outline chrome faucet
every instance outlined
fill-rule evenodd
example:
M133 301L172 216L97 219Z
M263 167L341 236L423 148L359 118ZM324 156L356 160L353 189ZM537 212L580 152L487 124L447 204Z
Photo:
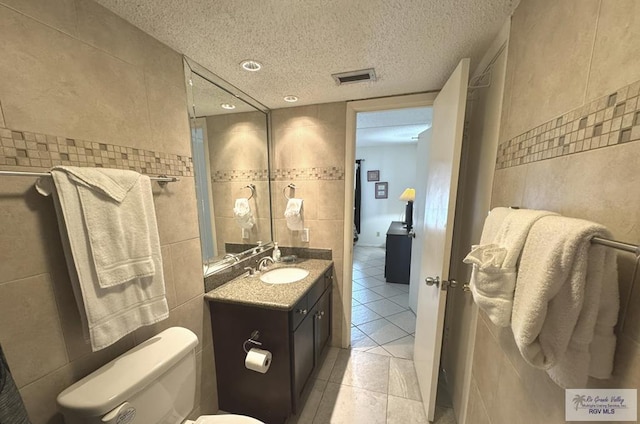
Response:
M258 271L262 271L267 268L269 262L272 264L276 262L270 256L266 256L262 258L261 258L258 264Z

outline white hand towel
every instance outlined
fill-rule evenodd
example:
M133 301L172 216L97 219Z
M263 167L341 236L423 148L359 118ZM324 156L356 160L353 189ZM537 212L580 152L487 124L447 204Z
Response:
M303 203L303 199L292 198L288 200L286 208L284 214L288 228L293 231L302 231L304 228Z
M141 175L137 172L113 169L69 167L58 166L50 170L59 191L77 190L91 250L91 255L101 288L115 286L135 279L154 275L155 269L152 255L160 255L160 251L152 194L141 182ZM69 174L69 178L60 178L61 174Z
M548 216L537 221L532 227L523 250L517 281L512 319L512 328L516 343L524 359L534 367L545 369L551 378L562 387L585 387L588 374L598 378L607 378L611 373L616 340L613 331L619 308L618 286L615 253L609 248L589 243L593 236L612 238L606 227L588 221L558 216Z
M87 231L86 218L81 201L81 194L76 186L85 184L78 181L78 176L65 172L52 172L56 187L54 188L49 177L41 178L37 184L38 191L45 195L53 193L60 232L72 286L81 317L85 337L90 341L93 352L105 348L141 326L152 324L168 317L168 308L165 296L165 291L155 214L152 203L138 212L138 218L148 219L151 226L156 230L150 237L154 274L137 278L115 286L101 287L93 256L91 241ZM151 187L149 177L141 176L137 184L141 185L141 190L151 196ZM111 202L113 197L106 195L108 189L110 194L119 195L117 187L104 187L105 199Z
M522 209L495 208L489 215L485 221L480 245L474 246L463 262L473 264L470 286L475 302L488 316L496 326L505 327L509 326L513 307L513 300L516 281L516 267L529 230L534 223L543 216L552 215L553 212Z
M239 198L235 200L234 212L234 216L237 223L241 228L246 229L251 229L254 225L254 220L252 212L249 203L249 199L245 198Z

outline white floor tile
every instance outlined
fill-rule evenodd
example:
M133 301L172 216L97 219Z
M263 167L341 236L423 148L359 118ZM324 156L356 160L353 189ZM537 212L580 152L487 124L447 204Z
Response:
M392 341L408 336L406 332L385 319L380 319L358 326L358 329L380 345L383 345Z
M408 336L391 341L387 343L383 343L382 346L384 349L388 351L395 357L407 359L413 359L414 342L415 341L414 336L408 335Z
M312 384L311 390L305 401L302 410L298 412L298 414L289 418L286 424L311 424L315 416L322 399L323 394L327 385L327 380L316 380L307 384Z
M338 354L334 367L329 379L330 382L351 386L387 394L388 393L390 361L389 357L364 352L342 349Z
M354 279L358 279L362 278L367 277L367 274L366 274L362 271L355 269L352 272L352 278Z
M389 394L395 396L414 400L421 401L421 396L413 360L397 358L391 358L390 363L390 371Z
M346 386L332 383L328 383L313 422L313 424L385 424L387 420L387 395L380 393L354 387Z
M378 343L369 337L364 333L356 327L352 327L351 332L351 348L354 350L363 350L365 351L378 346Z
M356 291L352 295L353 299L355 299L359 302L364 304L375 301L383 299L382 296L374 292L369 289L364 289Z
M376 277L367 276L367 277L356 280L357 283L365 287L370 288L381 286L385 285L385 281Z
M361 272L367 275L368 276L374 276L382 274L379 266L374 266L372 267L368 267L361 269ZM382 273L384 273L384 269L382 269Z
M368 308L364 305L356 305L352 307L352 319L351 317L352 324L359 325L364 324L371 321L382 318L379 314Z
M409 308L409 295L408 293L404 293L396 296L390 297L389 296L389 300L407 309Z
M367 307L383 317L396 314L397 314L406 310L397 304L385 298L375 301L367 302Z
M332 371L340 349L335 347L329 347L325 356L324 360L316 377L317 379L324 380L328 380Z
M397 288L405 293L409 293L410 289L410 286L407 284L396 284Z
M360 284L355 280L352 283L352 292L358 291L361 290L368 288Z
M386 319L393 323L405 331L410 334L415 332L416 322L416 316L412 311L408 310L397 314L385 317Z
M387 283L384 285L372 287L370 289L375 292L387 298L404 294L402 291L390 285L390 283Z
M422 402L388 395L387 419L386 424L427 424L429 423L426 416Z
M368 353L377 354L379 355L392 357L392 355L387 351L385 349L378 345L377 347L373 348L370 349L366 351Z

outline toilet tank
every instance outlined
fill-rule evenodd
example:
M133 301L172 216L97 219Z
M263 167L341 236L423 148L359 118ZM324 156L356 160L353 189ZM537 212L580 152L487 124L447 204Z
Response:
M144 424L181 424L194 407L196 379L195 348L199 342L194 333L187 329L179 327L172 327L160 333L120 356L74 384L59 394L57 401L67 424L127 424L131 423Z

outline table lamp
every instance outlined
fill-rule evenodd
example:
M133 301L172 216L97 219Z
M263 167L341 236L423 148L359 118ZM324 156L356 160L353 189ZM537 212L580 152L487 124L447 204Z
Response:
M405 213L405 221L404 221L407 231L411 231L413 224L413 203L415 199L415 189L411 188L406 188L401 195L399 199L407 202Z

